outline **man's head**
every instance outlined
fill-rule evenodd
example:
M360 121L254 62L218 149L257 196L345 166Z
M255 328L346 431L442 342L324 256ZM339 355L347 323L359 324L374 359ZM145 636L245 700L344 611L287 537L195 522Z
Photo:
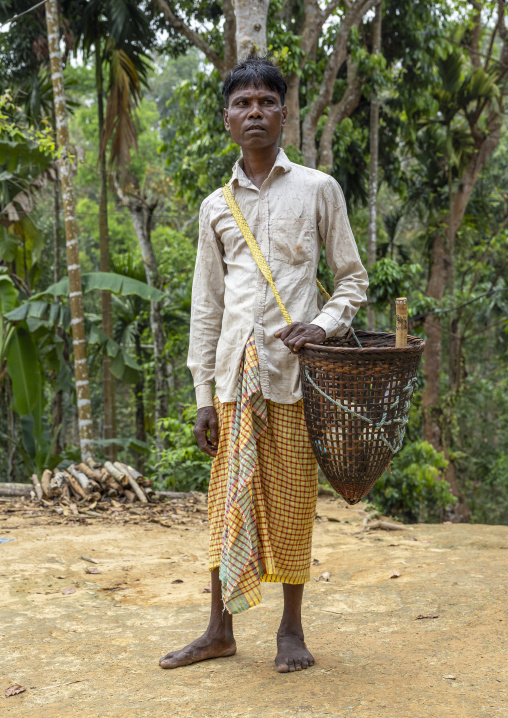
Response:
M224 83L223 94L225 103L224 118L226 129L231 132L233 141L246 149L261 149L277 142L281 129L285 125L287 112L284 104L287 86L281 73L267 58L250 57L233 67Z

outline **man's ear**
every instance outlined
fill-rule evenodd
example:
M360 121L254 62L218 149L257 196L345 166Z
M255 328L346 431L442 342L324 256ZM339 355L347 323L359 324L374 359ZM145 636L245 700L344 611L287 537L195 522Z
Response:
M229 109L225 108L223 110L223 116L225 128L228 131L230 131L230 128L228 114L228 110Z
M282 121L281 123L283 127L286 125L287 115L287 108L285 104L282 108Z

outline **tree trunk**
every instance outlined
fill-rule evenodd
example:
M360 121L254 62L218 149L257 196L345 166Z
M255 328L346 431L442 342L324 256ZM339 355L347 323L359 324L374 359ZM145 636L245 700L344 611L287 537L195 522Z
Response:
M126 195L117 181L116 190L121 201L129 209L140 247L144 264L147 284L156 287L160 284L156 258L151 241L151 226L152 218L157 202L149 202L139 195ZM165 355L165 339L162 315L162 302L150 302L150 323L153 339L155 386L155 419L156 427L161 419L167 418L169 411L168 380L167 363ZM164 448L164 444L156 428L156 447L159 452Z
M144 442L147 441L144 399L144 377L140 373L140 377L133 389L135 397L135 405L136 409L135 418L135 435L137 440ZM136 335L135 339L136 353L136 357L140 365L142 364L141 343L139 335ZM145 458L143 454L139 454L137 458L137 467L140 472L143 472L145 462Z
M379 159L379 101L377 93L375 72L373 79L373 87L370 104L370 128L369 133L370 155L369 178L369 197L368 202L369 212L367 258L367 269L371 268L376 261L377 249L377 206ZM381 47L382 2L376 6L376 12L373 27L372 55L379 55ZM367 308L367 329L371 331L375 329L375 311L370 303Z
M59 390L55 395L53 399L52 416L52 430L51 428L52 441L57 436L56 440L54 442L52 450L52 455L57 455L61 454L63 447L63 390Z
M224 62L225 70L227 71L231 70L237 62L236 41L236 21L233 0L223 0L223 11L225 19L224 30Z
M236 44L238 61L242 61L252 54L263 56L267 54L267 41L266 37L267 17L269 4L269 0L234 0L235 13L236 19Z
M73 342L80 445L82 461L93 454L93 426L91 409L90 390L86 350L85 329L76 215L76 207L71 164L69 154L69 140L62 68L59 44L60 37L59 30L57 0L46 0L46 19L57 132L57 140L60 153L60 173L64 214L67 255L67 268L69 279L71 323Z
M108 209L106 155L104 147L99 156L100 170L99 225L100 259L100 272L110 272L109 232L108 223ZM103 377L103 410L104 440L110 440L116 438L115 381L111 371L111 358L104 353L102 357ZM102 60L100 39L95 44L96 84L99 134L101 148L104 129L104 106ZM112 305L111 294L106 291L101 291L102 329L112 339ZM114 462L117 458L117 447L113 444L105 446L105 455L107 460Z
M298 149L300 148L300 113L299 96L300 78L297 73L293 73L286 79L288 88L286 95L287 118L286 125L283 130L282 144L284 148L291 147Z
M56 284L60 278L60 247L61 243L60 232L60 202L58 181L53 182L53 197L54 201L53 208L54 213L53 226L53 252L54 256L53 263L53 280Z

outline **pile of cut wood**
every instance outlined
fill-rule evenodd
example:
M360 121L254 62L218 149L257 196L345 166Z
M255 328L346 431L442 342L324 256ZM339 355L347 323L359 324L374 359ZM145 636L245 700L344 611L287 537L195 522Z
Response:
M154 492L152 480L146 478L134 468L120 462L109 462L99 463L88 457L85 463L73 464L66 469L45 470L40 478L34 473L31 478L33 486L26 484L0 484L0 495L9 496L29 496L40 501L55 503L71 503L79 502L94 504L104 499L124 503L140 502L145 504L172 496L173 492Z

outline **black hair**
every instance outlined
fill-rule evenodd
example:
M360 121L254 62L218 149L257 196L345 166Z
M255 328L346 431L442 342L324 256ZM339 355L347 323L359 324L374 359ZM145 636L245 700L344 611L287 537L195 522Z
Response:
M262 85L266 86L271 90L278 93L280 97L282 106L284 105L287 88L286 83L279 68L274 65L268 57L259 57L251 54L248 58L240 62L231 69L225 80L223 88L223 94L225 106L228 107L230 95L236 90L245 88L250 85L258 88Z

